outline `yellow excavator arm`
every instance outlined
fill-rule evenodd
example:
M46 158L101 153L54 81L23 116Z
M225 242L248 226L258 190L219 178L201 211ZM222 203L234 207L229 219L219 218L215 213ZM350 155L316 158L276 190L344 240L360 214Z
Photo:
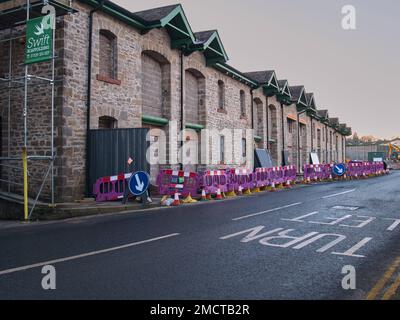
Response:
M399 146L393 144L389 144L389 158L392 158L393 154L393 150L394 151L397 153L396 158L398 160L400 160L400 147L397 147Z

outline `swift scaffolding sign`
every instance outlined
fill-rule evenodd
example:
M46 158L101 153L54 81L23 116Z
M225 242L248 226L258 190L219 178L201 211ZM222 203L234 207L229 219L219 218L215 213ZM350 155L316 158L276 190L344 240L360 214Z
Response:
M49 60L53 58L54 24L55 19L53 13L45 16L32 19L27 22L26 35L25 60L25 64L30 64Z

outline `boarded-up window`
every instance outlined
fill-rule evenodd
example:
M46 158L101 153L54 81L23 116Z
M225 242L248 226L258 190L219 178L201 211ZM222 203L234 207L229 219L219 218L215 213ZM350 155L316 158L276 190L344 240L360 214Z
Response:
M99 60L100 75L105 76L112 79L117 79L117 55L116 36L108 30L100 30L99 40L100 62Z
M225 86L223 81L219 80L218 83L218 103L219 109L224 109L225 107Z
M168 113L170 98L170 87L171 83L170 74L170 65L166 58L160 54L152 51L146 51L142 53L142 89L143 109L142 111L144 115L159 117L166 117Z
M244 116L246 113L246 100L245 102L246 98L245 93L242 89L240 92L240 111L242 116Z

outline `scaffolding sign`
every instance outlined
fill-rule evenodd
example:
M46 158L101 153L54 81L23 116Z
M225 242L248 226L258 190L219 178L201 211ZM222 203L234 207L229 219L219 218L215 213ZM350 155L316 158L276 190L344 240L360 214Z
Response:
M54 16L50 14L50 15L44 17L40 17L32 19L27 22L26 33L25 56L25 64L29 64L51 60L53 56L53 44L54 40L53 36L54 22Z

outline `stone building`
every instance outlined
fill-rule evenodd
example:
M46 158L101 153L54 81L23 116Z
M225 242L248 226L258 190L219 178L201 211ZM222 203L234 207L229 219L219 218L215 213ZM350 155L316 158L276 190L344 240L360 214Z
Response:
M321 162L344 162L345 136L351 131L336 118L330 118L326 110L318 110L312 93L307 93L303 86L290 86L288 80L279 80L275 71L242 72L227 64L228 56L217 30L193 31L180 4L133 13L109 1L87 0L72 1L73 14L60 14L57 18L55 40L56 67L55 114L55 188L57 201L71 201L82 198L85 194L86 175L87 129L143 128L151 128L151 141L158 141L170 128L170 121L176 121L178 128L185 128L184 140L209 139L211 146L204 157L219 160L211 166L204 162L184 166L185 171L230 166L226 152L228 143L222 129L254 129L254 135L242 134L242 145L228 149L232 153L239 151L243 157L242 166L252 166L246 159L257 148L268 149L276 165L292 164L300 167L309 162L309 152L317 152ZM8 82L0 88L1 128L2 137L1 152L4 157L19 156L22 148L22 120L19 112L9 113L9 110L20 110L24 90L20 87L7 91ZM49 105L50 91L48 86L38 86L28 92L29 99L35 100L35 106L29 109L29 127L28 147L32 154L48 155L50 142L48 138L50 109ZM17 78L23 75L24 40L25 26L11 27L0 23L0 39L6 39L10 33L17 40L0 42L0 79ZM4 15L27 1L22 0L0 2L0 9ZM50 62L43 62L32 66L36 73L48 74ZM219 134L204 137L195 133L205 128L218 130ZM160 168L171 165L151 165L152 184ZM21 178L17 173L7 173L1 170L2 177ZM29 172L34 180L44 174L33 169ZM30 189L38 190L38 184L31 183ZM49 186L45 186L43 194L48 194ZM31 0L32 4L44 2L39 0ZM9 56L13 56L13 62L9 65ZM199 150L205 141L199 141Z

